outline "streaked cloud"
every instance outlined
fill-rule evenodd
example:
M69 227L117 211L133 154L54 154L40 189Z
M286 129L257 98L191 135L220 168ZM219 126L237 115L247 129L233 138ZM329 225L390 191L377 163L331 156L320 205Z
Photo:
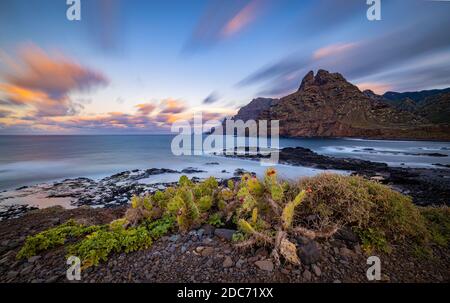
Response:
M315 51L313 55L313 58L317 60L327 57L340 54L353 48L357 46L357 43L338 43L321 48Z
M52 116L73 115L78 109L82 108L82 104L73 101L69 98L70 93L90 91L94 89L108 84L107 78L101 73L81 65L61 54L49 54L32 44L30 44L21 48L16 59L9 57L3 53L3 57L7 56L7 70L0 83L0 93L3 97L6 106L18 106L27 108L37 116Z
M10 71L5 77L6 81L10 84L30 90L34 90L46 93L50 98L59 98L73 91L85 91L95 87L108 84L107 78L99 72L83 66L64 56L57 53L49 54L31 43L20 48L18 56L18 61L9 66Z
M256 17L257 13L260 8L261 2L260 0L254 0L247 4L240 10L226 23L221 32L222 36L229 37L237 33L242 30L252 22Z
M419 62L433 58L450 49L450 40L446 32L441 29L450 27L450 19L445 16L449 11L423 2L412 1L410 5L403 6L405 17L409 14L416 17L403 20L391 28L387 28L375 34L363 36L357 41L331 44L318 49L314 49L309 52L302 50L281 58L277 61L270 63L238 82L238 86L262 85L263 89L259 93L268 96L278 96L282 92L296 90L303 76L310 70L324 69L343 74L347 79L353 82L364 83L380 82L377 78L378 74L399 74L394 71L402 67L402 76L391 79L391 89L398 90L403 89L413 82L420 85L416 88L424 88L415 78L424 78L415 65ZM427 78L427 86L433 87L445 84L441 77L435 75L431 78ZM447 59L443 59L439 62L435 62L434 71L448 70L450 63ZM294 81L287 80L294 74L298 75L298 79ZM430 14L434 16L433 20L429 18ZM395 5L399 6L400 2L396 1ZM345 22L344 18L339 22Z
M214 91L215 92L210 93L203 101L202 103L205 104L211 104L217 102L220 98L218 93Z
M210 47L219 41L230 38L243 31L256 21L259 16L263 13L270 0L236 0L232 1L214 0L210 0L202 16L198 22L191 36L185 46L185 50L196 50L200 48Z

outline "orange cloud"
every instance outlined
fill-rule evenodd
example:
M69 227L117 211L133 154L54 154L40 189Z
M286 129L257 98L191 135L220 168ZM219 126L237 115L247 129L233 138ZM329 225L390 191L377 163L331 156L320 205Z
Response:
M151 103L147 103L143 104L139 104L135 106L142 115L148 115L154 111L156 107L157 106Z
M109 82L104 75L83 66L59 54L52 54L51 56L35 45L29 45L25 48L22 48L19 52L19 57L22 64L15 64L10 74L6 76L6 80L12 84L29 89L43 91L53 97L59 97L75 90L86 90L99 85L105 85Z
M166 99L162 101L161 100L161 105L162 109L159 113L166 114L178 114L184 112L187 108L187 107L183 101L172 99Z
M4 60L7 65L7 71L4 77L6 83L0 83L0 93L6 97L2 105L31 107L34 111L34 115L44 116L72 115L81 105L74 104L70 99L68 95L72 92L89 90L96 87L105 85L109 82L102 74L85 67L59 54L49 55L36 46L31 44L24 48L20 49L17 60L8 57ZM2 53L2 57L8 56Z
M337 43L339 44L335 44L324 47L319 49L314 52L313 57L315 59L320 59L334 55L342 54L346 51L350 50L357 46L357 43Z

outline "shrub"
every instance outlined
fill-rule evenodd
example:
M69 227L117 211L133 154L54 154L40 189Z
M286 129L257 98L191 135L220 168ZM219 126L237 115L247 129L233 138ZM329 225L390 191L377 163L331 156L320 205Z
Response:
M421 208L420 210L422 214L426 219L428 228L431 234L431 240L438 245L445 247L448 247L450 240L450 209L447 205L442 207L433 207Z
M224 225L224 223L222 221L222 217L221 213L215 213L211 215L208 220L208 224L209 224L216 227L220 227Z
M386 251L389 243L407 239L419 243L426 243L429 238L429 232L426 227L426 222L417 207L413 205L411 198L395 191L384 185L355 176L344 176L332 174L322 174L315 177L302 179L298 187L311 189L311 194L306 197L304 202L298 209L296 216L297 221L302 222L307 217L319 218L311 224L323 226L334 224L341 226L346 225L356 229L367 248L376 248Z
M236 246L242 248L263 245L272 248L272 257L278 265L282 256L287 262L295 264L300 262L296 252L295 237L302 236L312 239L331 237L341 226L347 226L353 229L360 239L364 250L368 252L373 251L390 252L393 243L411 242L418 255L430 251L427 244L430 239L439 245L445 246L449 244L450 221L449 208L418 208L413 205L410 198L392 190L388 187L359 177L325 174L303 179L296 183L279 182L275 169L269 169L261 181L247 174L243 175L240 182L228 181L227 187L219 186L215 178L208 178L204 182L194 183L185 176L181 177L177 186L142 197L133 197L125 216L104 226L84 226L71 221L28 238L17 256L19 259L29 257L41 251L65 244L68 239L79 240L69 247L69 252L80 257L85 268L106 260L111 253L126 253L150 247L153 241L173 231L185 232L196 226L206 223L219 227L228 224L236 224L239 230L232 236Z
M47 230L32 236L27 237L23 246L20 250L17 255L17 259L29 258L30 257L36 255L40 252L46 250L51 249L58 246L64 245L69 238L77 238L83 235L88 234L101 229L101 226L84 226L75 222L74 220L70 220L65 223L57 227L53 228Z

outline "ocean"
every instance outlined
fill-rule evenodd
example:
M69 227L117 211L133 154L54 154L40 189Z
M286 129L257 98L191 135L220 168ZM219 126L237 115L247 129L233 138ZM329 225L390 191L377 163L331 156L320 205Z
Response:
M167 168L177 170L192 167L206 172L194 174L202 178L211 175L218 177L230 177L236 168L241 168L262 175L266 168L254 161L216 156L209 151L199 156L175 156L171 151L171 142L175 135L113 135L67 136L0 136L0 190L13 189L22 186L78 177L100 178L127 170L153 168ZM294 147L298 146L309 148L318 153L338 157L350 157L385 163L392 166L419 167L437 167L433 164L450 165L450 142L402 141L351 139L325 139L281 138L279 147ZM281 177L288 179L314 175L322 171L316 169L278 165L277 168ZM176 174L156 175L154 182L171 182L180 177ZM437 153L448 157L435 157L428 154Z

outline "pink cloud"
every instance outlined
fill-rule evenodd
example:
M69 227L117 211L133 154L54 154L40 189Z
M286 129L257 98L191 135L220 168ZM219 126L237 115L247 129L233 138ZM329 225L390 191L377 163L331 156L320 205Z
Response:
M355 43L337 43L339 44L335 44L324 47L319 49L314 52L313 57L315 59L322 59L322 58L341 54L356 47L359 44Z
M362 91L367 90L371 90L377 94L383 94L388 91L392 90L393 88L391 85L383 83L367 82L363 83L359 83L355 85Z
M233 17L226 23L221 32L223 36L228 37L232 35L237 33L242 30L252 22L253 22L256 17L257 13L261 6L261 1L257 0L253 0L244 7Z

